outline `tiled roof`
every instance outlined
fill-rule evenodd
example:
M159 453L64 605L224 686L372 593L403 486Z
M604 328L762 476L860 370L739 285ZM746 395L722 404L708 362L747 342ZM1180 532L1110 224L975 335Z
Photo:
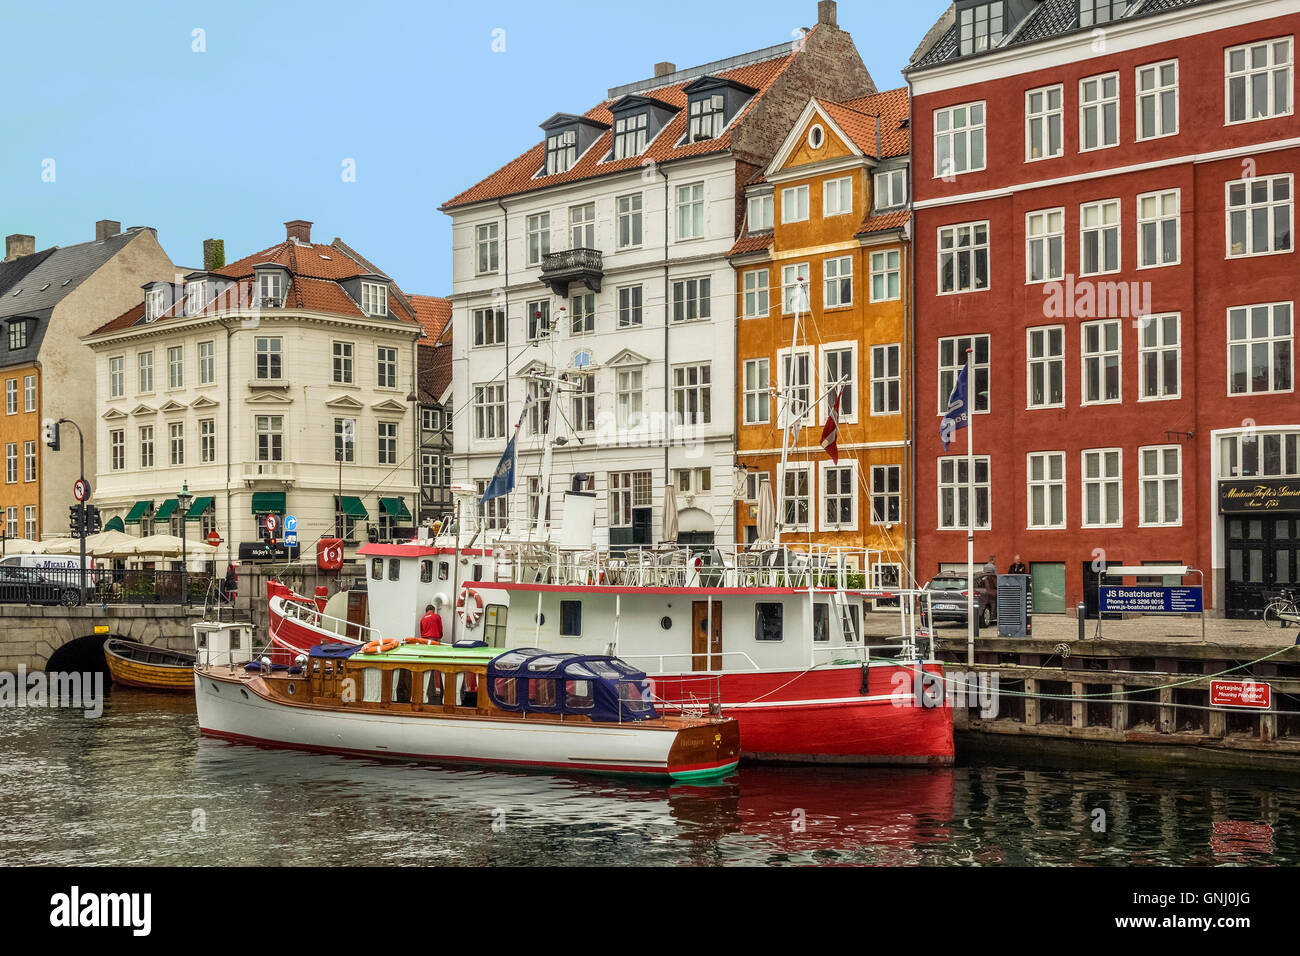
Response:
M904 209L867 216L856 235L863 235L902 228L909 220L911 216L911 209Z
M34 254L45 257L0 297L0 317L30 315L42 310L51 309L140 234L140 230L131 230L108 238L61 247Z
M363 264L357 261L338 245L305 244L287 240L211 272L231 278L245 278L254 275L254 266L266 263L275 263L285 266L293 275L334 280L351 278L364 274L387 275L367 263Z
M910 131L907 126L910 109L908 89L903 87L848 101L840 102L823 102L822 106L834 121L857 146L869 155L881 158L903 156L910 152ZM880 117L880 148L877 154L877 116Z
M660 163L727 150L731 143L731 132L797 55L790 44L790 52L757 62L712 74L757 89L756 93L719 138L693 143L678 143L684 138L688 123L686 109L688 98L684 89L693 79L641 91L640 95L651 96L678 109L677 115L664 127L641 155L617 160L601 161L612 152L613 130L606 130L567 172L539 177L545 161L545 142L539 142L526 152L478 183L444 203L442 209L447 210L464 205L641 167L648 161ZM615 100L607 99L583 115L608 125L614 122L610 107Z
M433 386L435 390L435 399L440 399L447 391L452 382L453 371L452 356L452 347L445 343L433 348Z
M424 329L425 337L418 341L420 345L431 347L436 344L451 320L452 308L450 300L442 297L419 295L411 295L410 300L415 311L416 318Z
M728 258L762 251L769 249L773 242L773 233L769 231L751 235L747 232L743 233L727 254Z
M45 250L22 256L12 260L0 263L0 295L18 286L20 281L55 252L57 247L52 247Z

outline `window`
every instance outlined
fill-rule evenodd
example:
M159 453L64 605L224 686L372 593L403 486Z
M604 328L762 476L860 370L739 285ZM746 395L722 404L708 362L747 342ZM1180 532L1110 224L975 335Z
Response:
M761 485L771 480L767 471L744 471L743 475L744 483L744 501L753 503L758 501Z
M804 263L782 266L782 283L783 313L792 314L797 311L802 312L810 311L809 297L807 289L804 285L810 272L810 263Z
M783 605L779 602L756 602L755 635L755 641L783 641Z
M1245 431L1220 438L1220 477L1273 476L1300 476L1300 432L1262 432L1250 427Z
M526 304L527 328L527 337L531 342L539 339L550 333L550 300L538 300Z
M453 460L452 456L448 454L443 456L442 465L443 469L442 480L443 485L449 487L452 483Z
M6 508L6 536L12 538L18 537L18 508L14 506L10 506Z
M1140 526L1181 526L1181 447L1176 445L1139 447L1138 451L1140 462L1141 509Z
M846 346L837 343L822 348L824 381L828 389L833 387L836 383L842 383L842 390L840 396L840 422L856 422L856 399L857 385L856 362L856 347L851 345Z
M145 320L155 320L165 311L166 305L165 290L161 288L154 288L146 291L145 310Z
M826 461L822 463L822 504L823 510L821 530L854 531L857 527L856 466L851 462L836 464Z
M200 385L215 384L215 341L204 341L198 343L198 372Z
M609 473L609 493L610 527L631 527L633 523L633 509L652 507L652 473L647 471Z
M154 464L154 426L139 426L139 455L141 468L152 468Z
M675 280L672 284L672 322L681 322L709 318L711 314L711 277L699 277L695 278Z
M541 382L534 380L529 380L526 384L526 395L531 401L528 406L527 417L530 434L535 436L545 434L549 426L550 399L547 390L548 386Z
M1082 405L1120 402L1121 398L1120 323L1117 319L1083 323L1081 327L1082 345Z
M123 429L116 429L109 432L110 442L110 471L121 471L125 469L126 463L125 433Z
M676 187L677 240L701 239L705 234L704 211L704 183L696 183Z
M688 142L695 142L716 138L721 135L725 128L725 102L722 94L713 94L691 100L688 108L689 117Z
M571 394L571 413L570 424L576 432L594 431L596 424L596 396L595 381L596 377L593 372L574 376L571 381L577 387Z
M184 363L183 346L168 347L167 353L168 365L168 388L177 389L184 387Z
M973 349L971 374L973 378L973 412L984 412L989 410L989 335L977 335L939 339L939 381L938 414L945 414L958 372L966 363L968 349Z
M14 415L18 413L18 382L16 378L11 378L6 380L6 411L8 415Z
M21 349L27 347L30 321L23 319L10 320L9 327L9 348L11 351Z
M381 388L397 388L397 358L398 352L397 348L379 346L376 351L377 359L377 386Z
M640 193L619 197L616 201L618 247L623 248L639 247L642 243L642 213L643 199Z
M496 222L476 225L476 274L497 273L499 266L499 245L498 236L499 226ZM369 309L362 309L370 315Z
M751 318L766 317L769 313L769 273L767 269L758 269L744 272L742 279L743 301L743 317L747 319Z
M625 328L643 325L643 287L639 285L621 287L617 291L618 313L618 327Z
M907 199L906 168L901 168L876 173L874 177L874 203L877 210L906 206Z
M186 299L186 314L193 315L201 313L207 303L207 282L203 280L198 280L185 285Z
M441 429L440 416L439 410L435 408L421 408L421 426L422 430L436 432Z
M1064 407L1064 326L1059 326L1027 329L1027 408Z
M675 366L673 370L673 400L674 422L679 425L711 424L711 367L709 363Z
M796 423L801 426L812 425L812 407L813 393L811 348L802 348L793 353L788 349L782 350L779 357L780 380L783 392L778 397L779 427L787 428Z
M24 378L24 412L36 412L36 392L35 375L26 375Z
M561 616L560 632L561 636L580 637L582 632L582 602L578 600L561 600L560 605Z
M967 529L970 520L968 476L968 458L964 456L940 457L938 470L939 530ZM990 528L990 503L989 458L985 456L974 456L975 528L986 530Z
M988 221L943 227L939 229L939 290L941 294L975 291L987 289L989 285Z
M37 464L36 443L34 440L24 441L24 482L35 482L37 477Z
M505 340L506 318L504 310L492 309L476 309L472 311L473 337L473 345L478 346L490 346L503 344Z
M942 177L985 169L985 105L982 101L934 111L934 127L935 177Z
M825 259L823 263L824 283L824 308L831 308L851 305L853 300L853 260L851 256Z
M782 223L789 223L809 220L809 185L804 185L782 189Z
M1291 99L1293 62L1293 38L1286 37L1229 48L1225 52L1226 96L1227 123L1237 123L1291 114L1294 110Z
M676 486L678 491L685 494L704 493L711 491L712 472L710 467L693 469L679 469L675 470L676 480Z
M37 531L36 506L27 504L24 508L24 537L30 540L36 540L38 536Z
M278 272L263 272L258 275L259 283L259 303L265 306L278 307L283 299L283 275Z
M901 347L898 343L871 347L871 415L897 414L901 409Z
M642 425L643 393L643 371L638 368L621 368L616 371L616 405L617 427L622 430L636 429Z
M1180 260L1180 190L1175 189L1138 195L1137 199L1138 213L1138 268L1149 268L1177 264Z
M1143 140L1176 134L1178 130L1177 96L1178 92L1178 64L1176 59L1137 68L1137 140Z
M1139 354L1138 363L1140 400L1156 400L1180 397L1180 314L1145 315L1138 323Z
M546 175L553 175L567 171L576 163L577 153L577 130L569 129L548 134L546 145L546 156L545 171Z
M891 525L901 522L901 465L886 465L884 466L872 466L870 471L871 483L871 525Z
M1060 157L1064 154L1063 133L1063 86L1056 85L1026 92L1026 161Z
M137 355L138 379L138 392L143 393L151 393L153 389L153 352L142 352Z
M125 395L124 376L124 356L109 357L109 398L121 398Z
M1123 16L1131 0L1079 0L1079 23L1082 28L1108 22L1119 18Z
M575 335L594 332L595 326L595 293L588 292L573 296L570 301L571 321L571 334Z
M332 345L333 359L333 382L339 384L352 384L354 379L354 347L352 343L335 341Z
M18 483L18 458L17 443L6 443L6 482L11 484Z
M550 216L549 212L526 216L527 264L531 266L540 264L545 256L550 253Z
M1293 200L1293 174L1256 177L1227 183L1227 209L1228 257L1288 252L1292 250Z
M387 285L362 281L361 285L362 301L362 310L365 315L372 316L387 317L388 313L387 297L388 293ZM493 245L494 257L495 261L495 239ZM494 223L492 229L496 228Z
M1026 217L1026 248L1027 284L1064 279L1064 209L1053 209L1029 213Z
M1122 527L1122 451L1116 448L1087 450L1082 452L1082 527Z
M284 431L283 416L279 415L257 415L256 420L257 452L257 460L264 462L278 462L284 460L283 436Z
M852 177L844 177L826 181L823 188L823 218L849 214L853 212L852 189Z
M614 149L613 158L617 160L639 155L645 150L647 143L648 112L639 112L634 114L617 117L614 122Z
M282 340L277 337L258 337L255 341L255 373L257 379L277 381L282 379L283 372L282 349Z
M766 424L770 422L770 404L769 400L770 388L770 363L767 357L744 360L743 369L743 424Z
M435 453L426 453L421 454L421 483L423 487L429 488L437 485L441 467L440 460L441 456Z
M474 418L475 424L474 435L476 439L499 439L505 437L505 386L502 382L475 386L473 390L474 400Z
M378 430L378 465L396 465L398 461L398 422L379 422L377 426Z
M1005 1L997 1L960 9L958 16L960 56L986 51L998 45L1004 35L1005 13Z
M1083 276L1117 272L1120 268L1120 200L1114 199L1081 205L1081 264L1080 271Z
M870 262L871 273L870 280L870 298L872 302L898 300L901 296L900 250L886 250L871 253Z
M1028 454L1028 529L1046 529L1061 528L1065 527L1065 452L1044 452Z
M1289 392L1293 389L1292 303L1273 303L1230 308L1228 312L1228 337L1229 395L1271 392Z
M569 208L569 215L571 242L570 248L575 249L581 248L594 249L596 245L595 240L595 203L589 203Z
M754 232L773 229L774 217L774 196L771 192L748 198L748 232Z
M216 461L216 435L215 418L199 419L200 441L200 457L201 463L212 463Z
M355 462L355 450L356 420L352 418L334 418L334 462L351 463Z
M1119 73L1111 73L1087 78L1080 81L1080 150L1084 151L1117 146L1119 142Z
M787 464L784 469L780 507L782 516L782 525L785 530L808 530L811 512L811 473L808 464Z
M170 464L175 466L184 464L184 423L180 422L169 423L169 440Z

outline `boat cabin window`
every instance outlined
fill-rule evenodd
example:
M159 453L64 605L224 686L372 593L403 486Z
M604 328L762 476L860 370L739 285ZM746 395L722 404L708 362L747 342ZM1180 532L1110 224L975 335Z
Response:
M846 604L842 610L842 620L843 640L847 643L853 643L858 642L860 631L859 607L855 604Z
M755 641L783 641L783 605L779 602L757 602L756 607Z
M459 672L456 676L456 706L465 707L477 707L478 677L474 673Z
M241 648L242 631L240 630L236 629L229 632L230 635L229 646L231 650L237 650Z
M813 640L817 642L828 642L830 638L830 609L829 604L815 601L813 611Z
M591 680L571 680L566 683L566 692L565 703L567 709L590 709L594 703L593 686Z
M482 580L482 565L479 563L475 563L472 568L472 574L473 580L477 582Z
M204 649L208 647L207 632L205 631L197 631L197 647L200 649Z
M391 581L398 581L400 577L400 571L401 561L397 558L389 558L388 579Z
M556 706L556 681L552 679L529 679L529 705L540 708L552 708Z
M442 672L435 670L429 670L424 673L422 698L425 704L440 705L444 702L444 695L443 690L444 686Z
M439 580L448 580L450 576L450 563L446 561L439 562L438 575Z
M650 710L652 706L652 693L648 684L632 681L620 681L617 685L618 690L619 708L622 714L641 714Z
M382 672L379 668L371 667L365 667L362 673L362 701L379 703L382 698Z
M517 706L518 702L518 680L514 678L495 678L493 689L493 695L499 703L512 707Z
M371 562L371 578L374 580L382 580L383 576L383 572L384 562L382 558L374 558Z
M410 670L405 668L397 668L392 673L392 685L391 702L407 704L412 703L412 674Z
M425 559L420 562L421 571L420 576L421 583L431 583L433 579L433 561Z
M560 635L565 636L580 637L582 633L582 601L560 601L561 619Z
M491 647L504 647L506 640L506 625L508 613L507 605L487 605L484 617L484 641Z

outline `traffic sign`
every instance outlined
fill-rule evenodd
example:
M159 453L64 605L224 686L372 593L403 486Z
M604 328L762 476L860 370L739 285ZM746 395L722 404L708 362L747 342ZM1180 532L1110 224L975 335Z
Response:
M206 536L206 542L211 546L215 547L221 544L223 540L216 530L210 530Z
M80 502L86 501L90 496L90 486L84 478L80 478L75 481L73 490L75 499Z
M284 529L286 533L296 532L297 526L297 518L293 515L286 515L284 522Z
M298 537L296 531L286 530L283 541L286 547L296 547L298 544Z
M273 514L268 514L265 520L265 525L267 533L273 536L278 526L279 522L277 516Z
M1267 710L1271 708L1271 686L1268 682L1245 680L1211 680L1210 685L1210 706L1219 706L1242 707Z

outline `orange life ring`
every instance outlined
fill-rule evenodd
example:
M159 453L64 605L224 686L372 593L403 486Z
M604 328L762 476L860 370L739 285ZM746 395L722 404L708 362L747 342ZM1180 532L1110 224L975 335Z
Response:
M431 645L437 643L433 641L419 637L411 637L403 640L402 643L406 645Z
M457 609L457 614L461 621L469 628L475 627L482 615L484 608L484 602L480 592L468 586L463 586L460 591Z
M369 642L362 646L361 653L366 654L387 652L399 646L399 640L388 638L390 639L374 640Z

